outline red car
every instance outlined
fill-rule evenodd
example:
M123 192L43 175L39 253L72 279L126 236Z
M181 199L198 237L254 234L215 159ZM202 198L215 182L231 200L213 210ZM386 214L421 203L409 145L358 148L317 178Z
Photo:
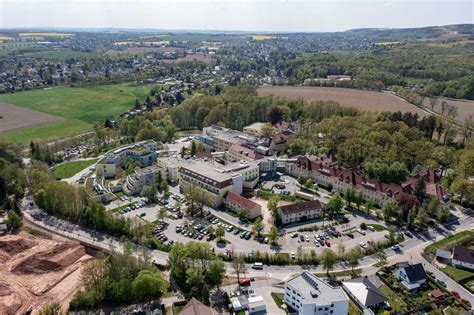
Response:
M247 278L240 280L239 284L242 286L250 286L251 282L251 279L250 278Z
M461 297L459 293L457 291L453 290L451 291L452 295L456 296L455 297L460 299Z
M331 247L331 243L327 240L326 239L325 244L327 247Z

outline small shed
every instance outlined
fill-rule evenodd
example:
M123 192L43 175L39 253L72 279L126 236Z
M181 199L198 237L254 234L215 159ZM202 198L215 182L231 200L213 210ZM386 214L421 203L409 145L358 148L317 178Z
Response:
M437 249L436 252L436 258L438 259L449 260L451 257L451 252L440 249Z

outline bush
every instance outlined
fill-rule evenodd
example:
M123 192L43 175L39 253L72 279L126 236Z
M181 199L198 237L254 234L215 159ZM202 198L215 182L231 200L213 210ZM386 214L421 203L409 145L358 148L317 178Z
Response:
M368 229L367 228L367 226L365 222L363 222L360 224L360 228L364 230Z

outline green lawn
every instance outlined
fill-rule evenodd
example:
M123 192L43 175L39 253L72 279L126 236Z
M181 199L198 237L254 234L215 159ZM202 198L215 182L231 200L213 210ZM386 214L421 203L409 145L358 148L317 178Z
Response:
M459 283L461 281L465 279L470 277L474 277L474 272L458 268L449 265L442 269L442 271L449 275L452 279Z
M373 227L375 231L383 231L385 230L390 231L394 231L393 229L379 224L367 224L367 226L371 226Z
M53 178L57 179L55 180L60 180L64 178L68 178L71 177L77 173L81 171L95 163L98 159L92 159L94 160L77 161L69 162L65 163L53 168L52 172Z
M34 90L0 95L0 102L8 103L59 116L64 117L64 121L2 134L3 138L25 145L32 139L45 140L57 137L65 137L91 130L94 122L97 121L102 125L107 118L112 119L121 113L133 107L135 98L144 100L151 87L147 86L135 86L128 84L114 84L83 88L61 87L43 90Z
M401 312L402 308L406 307L406 303L394 292L386 285L382 285L379 289L388 299L393 311L396 312Z
M361 315L362 313L355 303L351 300L349 302L348 315Z
M458 233L445 238L428 246L425 248L425 252L434 254L436 250L438 248L450 251L454 245L456 245L465 242L470 239L474 239L474 231L465 231Z

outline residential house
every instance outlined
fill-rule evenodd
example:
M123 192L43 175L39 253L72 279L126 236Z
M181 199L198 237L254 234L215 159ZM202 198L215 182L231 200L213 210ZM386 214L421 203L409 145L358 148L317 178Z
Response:
M188 302L181 310L178 314L179 315L217 315L218 313L213 309L208 306L207 306L198 300L193 297Z
M224 202L225 206L231 211L238 212L240 208L246 210L247 214L247 218L253 219L261 215L261 205L251 200L233 192L229 191L226 196Z
M418 289L421 286L426 283L427 277L422 263L418 263L413 265L402 265L397 268L395 274L396 277L406 289L410 291Z
M342 284L344 290L354 301L362 310L368 309L369 308L374 309L380 306L384 306L384 304L388 301L387 297L383 295L375 284L366 276L365 277L361 277L344 281Z
M332 314L337 315L343 315L348 314L349 299L342 288L334 287L325 282L308 271L303 271L302 273L292 278L285 283L284 290L284 303L290 308L296 311L298 315L328 315Z
M474 250L471 250L467 248L460 246L454 246L451 261L452 265L458 267L467 269L474 270Z
M321 217L323 211L323 207L319 200L311 200L287 205L279 206L278 211L283 225L293 223L302 222L315 219Z

